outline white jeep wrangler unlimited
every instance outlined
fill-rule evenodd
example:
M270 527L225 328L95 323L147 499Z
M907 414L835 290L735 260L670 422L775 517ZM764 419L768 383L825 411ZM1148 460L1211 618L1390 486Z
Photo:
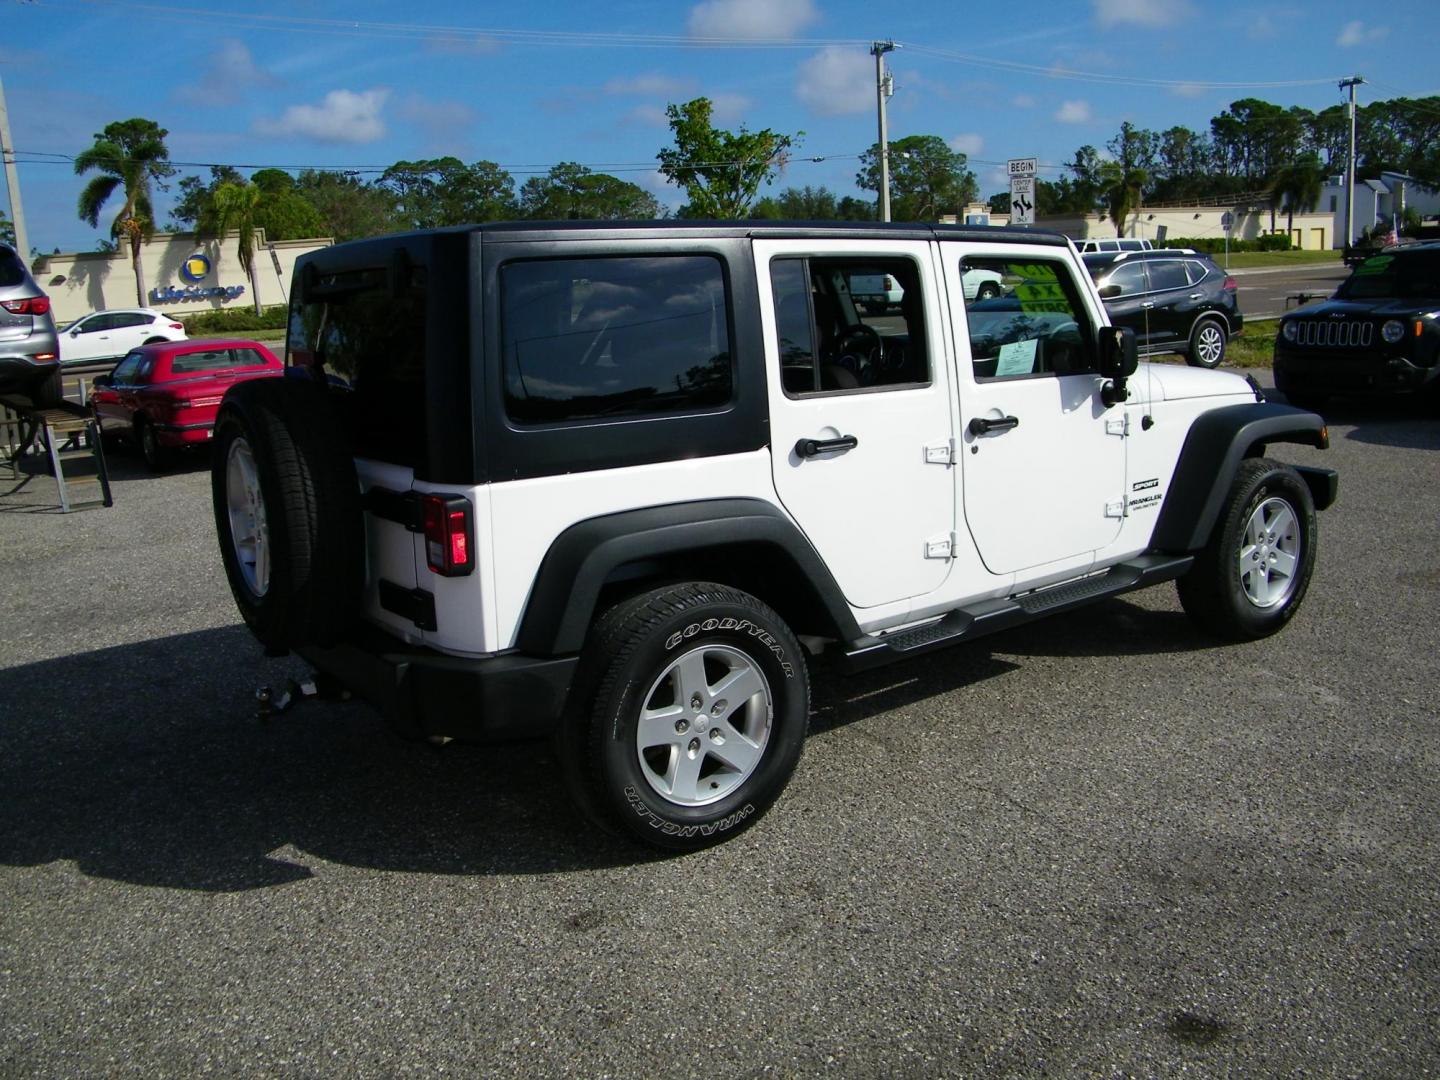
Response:
M1335 473L1274 463L1263 455L1272 442L1327 445L1320 416L1264 400L1257 387L1234 374L1136 363L1133 336L1113 328L1072 246L1055 234L964 227L573 223L488 225L347 243L307 256L298 267L290 311L286 378L245 383L226 394L217 426L212 488L220 547L240 613L269 652L298 651L332 685L354 690L410 735L498 739L550 735L580 806L601 823L669 849L699 848L747 827L777 798L799 760L809 712L808 656L827 649L855 669L901 659L1161 581L1177 580L1184 608L1215 635L1242 640L1278 631L1299 609L1316 557L1316 512L1335 498ZM874 316L857 309L848 283L857 272L889 274L904 289L900 311ZM1001 294L966 300L965 274L1001 282Z

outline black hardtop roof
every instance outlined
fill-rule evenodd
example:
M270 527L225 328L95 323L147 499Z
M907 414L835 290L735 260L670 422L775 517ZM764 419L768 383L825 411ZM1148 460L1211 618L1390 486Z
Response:
M510 221L448 227L353 240L301 257L304 262L331 253L347 255L373 246L381 250L438 236L473 233L493 242L541 241L546 242L604 239L684 238L757 239L800 239L811 238L953 240L991 243L1022 243L1063 246L1068 242L1062 234L1008 226L970 226L923 223L663 220L655 221L589 221Z

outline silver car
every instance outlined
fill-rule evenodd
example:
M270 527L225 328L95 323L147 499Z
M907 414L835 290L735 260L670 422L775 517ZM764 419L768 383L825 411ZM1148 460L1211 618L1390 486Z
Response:
M23 260L11 246L0 242L0 394L20 396L43 406L59 400L62 395L57 336L51 312L50 300L35 282Z

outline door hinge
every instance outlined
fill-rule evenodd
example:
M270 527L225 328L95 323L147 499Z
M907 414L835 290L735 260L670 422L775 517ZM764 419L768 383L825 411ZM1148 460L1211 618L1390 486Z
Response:
M1127 412L1120 417L1106 420L1105 427L1107 435L1113 435L1121 437L1127 437L1130 433L1129 413Z
M1123 499L1117 501L1107 502L1105 506L1105 517L1110 518L1123 518L1127 516L1126 506Z
M930 539L926 541L926 547L925 558L930 559L949 559L954 557L956 537L952 531L948 536Z
M933 443L925 445L925 463L950 465L955 463L955 442L953 438L942 442Z

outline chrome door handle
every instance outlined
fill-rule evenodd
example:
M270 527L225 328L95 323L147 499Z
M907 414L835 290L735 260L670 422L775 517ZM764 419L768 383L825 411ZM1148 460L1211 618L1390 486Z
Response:
M1203 299L1204 294L1201 292L1190 293L1188 299L1194 300Z
M1152 309L1156 304L1152 301L1145 301L1140 305L1142 309Z

